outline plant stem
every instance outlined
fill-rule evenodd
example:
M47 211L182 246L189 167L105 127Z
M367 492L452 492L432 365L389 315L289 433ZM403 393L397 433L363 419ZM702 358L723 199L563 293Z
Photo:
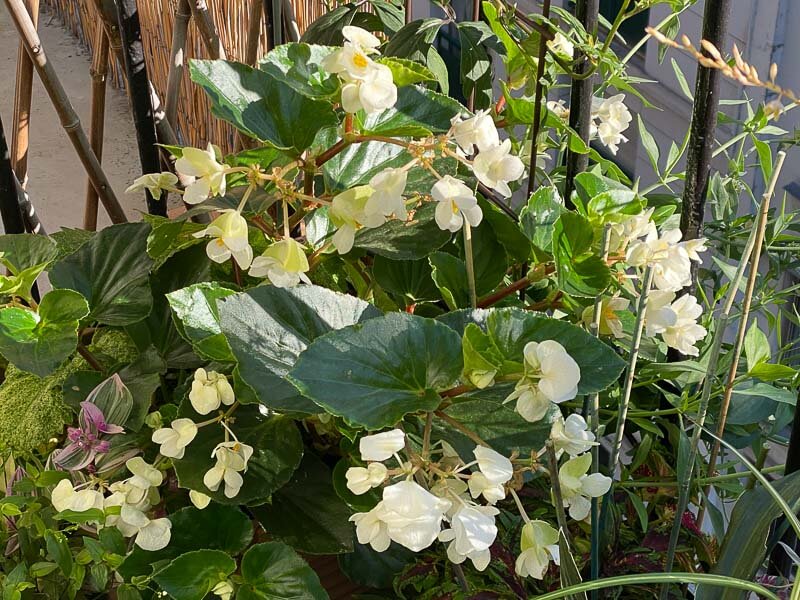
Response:
M565 539L569 545L571 545L567 519L563 503L563 498L560 485L558 466L558 461L552 440L547 440L546 447L554 506L559 527L562 531Z
M283 233L284 239L289 239L290 235L289 214L288 202L285 198L282 202Z
M718 438L723 436L740 357L744 343L753 294L758 273L758 268L767 225L770 201L775 189L786 155L785 151L781 150L777 153L776 162L768 186L762 197L762 202L759 212L759 219L755 229L756 233L750 264L750 269L744 297L741 303L741 313L736 341L733 350L733 360L729 369L725 391L717 420L716 434ZM716 466L716 462L720 449L720 442L715 442L709 455L708 470L708 475L712 476ZM738 284L731 287L734 295L738 289Z
M475 433L475 432L468 428L460 422L443 412L444 411L436 410L434 414L468 437L478 445L484 446L489 448L492 447Z
M477 308L486 308L491 306L511 295L526 288L530 285L530 280L525 276L512 283L506 287L492 294L480 298L477 302Z
M634 481L618 482L618 485L622 487L638 488L645 487L680 487L680 482L674 481L638 480ZM729 473L712 477L700 478L696 479L697 485L712 484L717 482L748 478L748 472L737 472L735 473ZM786 465L774 465L760 470L761 474L768 474L781 472ZM753 477L751 473L749 477Z
M430 444L432 424L433 412L430 411L426 413L426 418L423 436L422 452L422 456L423 460L427 461L430 455Z
M94 370L95 370L103 373L104 369L102 365L86 346L81 343L79 343L77 347L78 352Z
M535 189L535 183L536 163L538 151L538 140L541 121L541 108L544 95L544 87L542 81L544 74L548 41L544 36L540 36L539 42L534 101L533 110L533 121L531 133L531 139L529 173L527 192L528 196L532 195ZM551 0L544 0L542 8L542 16L545 21L549 19Z
M465 217L463 224L463 231L467 280L469 290L470 304L473 309L477 307L477 298L474 265L472 238L472 231L470 226Z
M599 578L600 562L600 557L599 553L600 543L599 499L592 496L590 517L591 529L590 580L595 580ZM590 427L596 441L599 437L599 427L600 423L599 416L600 409L599 404L599 392L594 392L588 399ZM599 338L600 325L601 321L603 292L595 296L590 332L595 338ZM608 258L611 227L608 223L604 229L601 244L601 254L604 264ZM592 459L591 474L599 473L599 446L593 446L591 450ZM597 591L592 591L592 599L596 599Z

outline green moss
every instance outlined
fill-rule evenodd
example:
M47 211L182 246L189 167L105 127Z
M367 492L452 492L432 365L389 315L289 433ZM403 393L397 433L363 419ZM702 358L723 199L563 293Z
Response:
M27 453L62 433L64 426L72 422L75 414L62 402L61 384L66 376L75 368L69 362L66 367L45 378L22 371L10 365L6 372L6 379L0 387L0 444L17 453Z
M90 351L110 357L121 363L130 362L134 360L138 355L138 351L131 337L122 329L103 328L96 332L89 347Z

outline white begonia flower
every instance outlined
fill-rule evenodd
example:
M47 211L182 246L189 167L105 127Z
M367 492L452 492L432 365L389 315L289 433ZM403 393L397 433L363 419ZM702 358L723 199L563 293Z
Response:
M76 512L83 512L94 508L103 510L104 501L103 494L96 490L86 488L79 490L75 490L72 483L69 479L61 479L51 493L51 503L57 512L61 512L69 510Z
M329 211L329 218L337 230L330 239L339 254L346 254L352 249L356 232L363 227L377 227L385 223L385 216L378 214L367 215L365 211L366 204L373 192L372 187L364 185L352 188L335 196L332 201Z
M204 415L219 408L221 404L229 406L233 404L235 400L233 389L225 376L214 371L208 371L199 367L195 372L189 397L192 406L199 414Z
M138 456L130 459L125 463L127 468L133 475L126 481L132 486L141 490L147 490L151 487L159 487L163 481L163 473L153 466L148 464L142 457Z
M630 304L629 300L615 295L610 298L603 298L601 302L599 333L602 335L612 335L616 338L622 338L624 335L622 323L617 313L626 310ZM591 305L585 308L582 314L583 323L588 326L592 324L594 316L594 306Z
M676 316L675 324L666 328L661 334L664 341L669 347L674 348L683 354L689 356L699 356L699 350L695 344L706 336L707 330L696 322L702 313L702 308L693 295L685 294L670 305Z
M568 120L570 113L569 107L565 106L564 100L560 100L556 101L548 101L546 104L547 109L553 113L558 118L565 121Z
M467 223L473 227L478 226L482 220L483 214L471 189L461 181L449 175L446 175L435 183L431 191L432 198L438 203L435 210L435 220L440 229L455 232L461 229L465 219Z
M370 179L369 186L374 190L365 205L364 211L370 220L377 220L376 216L383 218L393 215L397 218L403 220L407 219L407 212L403 195L407 181L407 171L397 168L387 168Z
M572 458L587 451L593 446L598 445L592 432L588 430L588 425L582 416L574 413L568 416L566 420L560 416L553 421L550 437L558 457L566 451Z
M243 478L240 473L247 471L247 464L253 453L253 447L235 440L218 444L212 452L211 457L216 459L216 464L204 474L203 484L211 491L217 491L224 480L225 484L224 495L228 498L234 498L239 492L243 484Z
M322 68L328 72L352 79L365 79L375 64L368 55L377 53L377 48L380 44L380 40L371 33L361 28L354 26L344 26L342 30L342 34L346 41L342 46L324 58L321 63Z
M342 34L345 39L353 45L367 52L376 52L381 43L377 37L371 33L357 26L347 25L342 28Z
M387 476L388 470L386 466L379 462L372 462L365 467L352 467L347 470L345 474L347 482L347 488L353 493L357 495L363 494L373 488L381 485L385 480Z
M521 552L515 563L515 572L522 577L532 577L539 580L543 579L551 560L558 566L560 562L559 549L559 534L557 530L542 520L535 520L527 523L523 526L521 538Z
M248 227L246 219L234 209L226 209L204 229L193 234L197 238L208 237L213 238L208 243L206 247L207 256L213 261L219 263L226 262L232 255L240 269L247 270L252 262L253 252L248 239Z
M353 78L349 80L347 74L342 74L342 78L346 81L341 90L341 100L342 108L348 113L355 113L362 109L366 114L373 114L393 107L397 101L397 88L393 81L392 71L385 65L377 63L372 63L365 77Z
M212 588L211 593L217 596L222 600L232 600L235 589L232 583L226 580L218 583Z
M477 499L481 494L487 502L492 505L506 497L505 489L503 483L494 483L487 478L481 471L472 473L468 481L468 488L473 499Z
M513 477L513 466L510 460L506 457L488 447L482 446L476 446L473 452L477 460L479 469L492 484L502 484L507 482Z
M517 384L514 391L506 398L505 403L517 399L515 410L529 422L536 422L545 416L552 403L558 404L571 399L576 396L581 375L579 366L562 345L554 340L546 340L542 342L528 342L523 350L524 360L524 375Z
M648 295L646 307L645 318L646 333L648 337L653 337L664 332L669 327L674 326L677 322L677 315L670 305L675 298L675 293L671 291L651 290Z
M498 531L494 518L499 512L496 508L479 506L461 506L450 519L451 528L441 531L438 537L439 541L448 542L447 553L449 560L455 564L460 564L469 558L477 570L482 571L487 567L491 559L490 547L494 542Z
M587 474L592 462L591 454L584 454L566 461L560 468L558 475L564 507L569 507L569 513L572 518L579 521L586 519L589 514L591 505L590 498L599 497L605 494L610 488L612 480L608 477L599 473Z
M619 94L606 99L592 98L592 119L599 119L599 125L592 124L593 134L597 134L600 140L613 154L617 153L619 144L628 141L621 133L628 128L633 117L624 103L625 94Z
M368 512L354 514L348 519L356 524L356 535L360 544L368 544L377 552L382 552L388 549L391 543L391 540L388 534L388 527L383 517L386 513L385 504L381 501L372 509Z
M628 216L619 222L610 223L609 252L618 252L625 251L630 243L642 237L650 235L657 234L656 226L652 219L655 209L651 208L636 215Z
M405 435L403 431L399 429L392 430L362 437L359 442L359 448L362 460L367 461L385 461L405 447Z
M134 180L133 184L126 189L126 193L138 192L147 189L153 198L158 199L164 190L174 190L178 182L177 176L170 172L162 172L143 175Z
M460 114L451 119L452 131L457 143L466 154L473 154L476 149L482 152L500 144L499 134L488 109L476 112L471 118L463 119Z
M285 238L272 244L259 256L253 259L249 272L252 277L266 277L274 286L283 288L294 287L301 281L310 285L310 280L306 274L310 267L305 253L302 246L295 240L291 238Z
M391 540L415 552L421 551L431 545L438 537L445 514L451 508L451 502L433 495L415 482L406 480L384 488L382 501L385 511L380 517L386 524L388 534Z
M702 238L681 242L682 234L679 229L674 229L663 232L660 237L654 228L648 234L645 239L634 242L629 246L626 257L628 264L635 267L641 267L649 264L653 270L653 283L656 289L664 291L677 291L691 284L691 261L702 262L699 252L706 250L705 244L706 240Z
M572 59L574 54L574 46L570 39L559 31L556 31L554 38L547 42L548 47L562 58L567 59Z
M154 431L151 438L154 443L160 444L160 453L164 456L177 459L183 458L185 452L185 448L193 441L197 434L198 430L196 424L191 419L185 418L181 418L173 420L169 428L162 428Z
M139 529L134 540L135 544L144 550L151 551L156 551L164 548L168 545L171 538L171 521L167 518L159 518L155 519L148 519L148 523Z
M201 510L205 509L209 505L211 501L211 497L203 493L196 490L189 490L189 496L190 500L195 507Z
M209 196L224 195L226 190L225 165L217 161L217 152L213 145L209 143L206 150L189 147L183 148L182 156L176 160L175 167L179 174L196 177L195 181L185 188L183 199L187 204L195 204L205 201Z
M524 173L524 165L521 159L511 153L511 141L507 138L501 144L481 151L473 160L473 170L479 181L488 187L496 190L504 197L510 197L512 193L508 183L519 179Z
M431 493L441 498L449 500L454 499L459 499L451 504L451 506L445 514L445 516L449 521L462 506L471 504L469 495L467 482L462 479L456 478L447 478L443 479L438 479L434 485L430 489Z

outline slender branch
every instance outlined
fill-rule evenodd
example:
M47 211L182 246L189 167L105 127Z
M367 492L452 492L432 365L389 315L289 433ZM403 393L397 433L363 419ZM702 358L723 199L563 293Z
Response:
M554 506L558 523L568 544L570 543L570 536L568 528L568 523L563 503L563 497L560 484L558 465L558 461L552 440L546 441L546 451L548 459L549 470Z
M475 275L472 239L472 230L470 225L465 218L463 224L463 231L465 254L465 260L468 286L469 290L470 304L472 308L477 308L477 299Z
M86 346L81 343L79 343L77 347L77 351L92 368L97 371L101 372L105 371L102 365Z
M541 123L541 111L544 92L544 87L542 82L544 75L548 40L541 36L539 40L538 57L534 100L533 109L534 110L531 137L530 155L529 176L527 190L528 196L531 196L535 190L535 182L536 164L538 152L538 140ZM549 20L551 0L544 0L542 11L542 16L545 20Z
M502 289L489 295L480 298L477 302L477 308L486 308L491 306L513 294L528 287L531 283L527 276L521 278Z
M186 42L189 22L191 15L190 0L179 0L176 10L175 15L165 96L165 110L166 118L173 124L177 123L177 114L180 98L181 84L185 67L186 57Z
M93 59L90 70L92 81L90 129L89 134L91 146L99 162L102 158L104 135L106 90L110 45L104 27L100 26L96 31ZM83 225L84 229L91 231L96 231L99 205L97 193L89 180L87 187Z
M481 446L490 447L490 445L486 442L476 433L454 418L442 411L438 410L434 412L434 414L462 433L477 444Z
M190 0L190 8L201 38L207 51L212 59L227 59L225 50L217 32L214 22L208 10L206 0Z

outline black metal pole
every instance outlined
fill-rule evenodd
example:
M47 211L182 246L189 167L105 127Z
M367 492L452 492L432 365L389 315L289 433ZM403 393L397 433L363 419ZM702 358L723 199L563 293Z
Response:
M573 80L571 88L569 125L588 146L589 142L594 75ZM577 175L587 169L589 160L588 155L575 152L568 148L566 159L566 169L564 191L565 202L568 207L572 207L571 194L574 189L574 180ZM575 12L576 17L582 24L589 35L597 39L599 4L599 0L577 0ZM584 74L593 68L586 56L576 47L574 58L576 62L574 70L578 75Z
M0 215L3 225L4 233L9 234L25 233L24 218L19 203L16 184L16 178L12 169L9 148L5 135L1 118L0 120Z
M136 0L116 0L117 14L122 45L122 52L128 92L137 138L139 154L143 173L151 173L161 171L161 166L157 140L153 106L151 101L150 88L145 60ZM145 190L148 212L152 214L166 216L166 202L162 198L154 198Z
M267 35L268 51L283 43L283 27L282 4L281 0L263 0L264 10L264 16L267 22Z
M686 177L682 203L680 228L683 233L683 239L696 239L702 235L705 207L719 103L719 85L721 74L719 70L705 67L698 63L697 70L693 109L687 157ZM717 48L724 47L731 1L727 0L706 0L703 24L702 38L709 41ZM689 291L693 293L696 283L697 264L693 263L692 282Z

